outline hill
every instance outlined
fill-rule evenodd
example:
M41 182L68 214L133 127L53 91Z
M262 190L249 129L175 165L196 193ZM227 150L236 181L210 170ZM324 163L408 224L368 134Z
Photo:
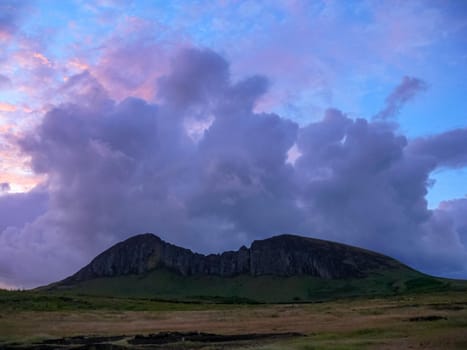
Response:
M450 282L426 276L387 256L363 249L338 243L292 235L282 235L253 242L250 248L242 247L237 251L230 251L219 254L203 255L168 243L153 234L142 234L130 238L113 246L102 253L75 274L48 287L49 290L65 290L87 294L121 296L146 297L176 300L211 300L223 302L273 302L312 301L351 296L386 295L411 292L442 290L449 287Z

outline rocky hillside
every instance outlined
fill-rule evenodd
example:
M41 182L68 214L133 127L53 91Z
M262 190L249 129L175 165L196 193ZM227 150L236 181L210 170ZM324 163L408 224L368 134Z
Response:
M281 235L267 239L254 241L250 248L242 247L237 251L230 251L219 254L203 255L168 243L153 234L142 234L130 238L113 246L99 255L89 264L73 275L62 281L61 284L71 284L96 278L129 275L140 275L159 268L164 268L183 276L212 275L224 277L230 277L238 275L260 276L267 275L286 277L300 275L305 275L329 279L355 278L364 277L371 271L380 270L397 269L405 266L389 257L366 250L342 244L321 240L291 235Z

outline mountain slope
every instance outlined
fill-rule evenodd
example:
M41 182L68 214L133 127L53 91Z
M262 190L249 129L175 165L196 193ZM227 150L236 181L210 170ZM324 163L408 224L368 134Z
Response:
M151 234L143 234L132 237L109 248L72 276L45 288L52 291L111 296L156 298L189 301L198 300L228 302L281 302L326 300L338 297L384 295L446 290L453 287L451 281L424 275L389 257L370 251L338 243L291 235L282 235L253 242L250 248L242 247L237 251L231 251L220 254L202 255L168 243Z
M99 255L86 266L79 271L62 282L66 284L103 277L113 277L133 274L140 275L158 268L165 268L181 276L210 276L231 277L245 274L252 276L276 276L287 277L301 275L332 279L365 277L370 271L407 268L392 258L366 250L342 244L321 240L291 235L281 235L267 239L254 241L250 248L242 247L237 251L230 251L219 254L202 255L180 247L165 242L153 234L142 234L130 238L113 246Z
M338 298L349 297L381 296L444 291L458 288L452 285L452 281L426 276L412 270L388 270L378 273L373 273L363 278L339 279L324 279L305 275L285 277L275 276L260 276L240 275L228 278L216 276L181 276L165 269L157 269L142 275L129 275L113 277L104 277L78 282L72 285L55 285L53 289L61 292L65 291L79 294L123 297L146 298L177 301L184 301L235 302L264 302L268 303L287 302L321 301Z

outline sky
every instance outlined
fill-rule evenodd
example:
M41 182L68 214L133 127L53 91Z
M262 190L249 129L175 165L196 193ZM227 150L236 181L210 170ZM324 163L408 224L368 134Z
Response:
M327 239L371 249L392 256L423 272L446 277L467 278L467 14L467 2L454 0L387 1L365 0L148 1L93 0L0 0L0 259L0 288L29 288L55 281L74 273L102 250L137 233L151 232L172 243L206 254L250 245L253 240L284 233Z

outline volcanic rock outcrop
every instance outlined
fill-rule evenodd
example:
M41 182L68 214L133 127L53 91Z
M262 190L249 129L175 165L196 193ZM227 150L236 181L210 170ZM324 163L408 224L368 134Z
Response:
M250 248L242 247L237 251L228 251L221 254L214 254L206 255L194 253L190 250L173 245L162 240L158 237L148 233L132 237L113 246L99 255L86 266L60 283L67 284L103 277L109 277L134 274L144 274L155 269L164 268L183 276L204 275L214 275L224 277L230 277L242 274L254 276L269 275L285 277L299 275L307 275L329 279L365 277L369 272L403 267L401 263L386 256L366 250L338 243L292 235L280 235L267 239L254 241Z

